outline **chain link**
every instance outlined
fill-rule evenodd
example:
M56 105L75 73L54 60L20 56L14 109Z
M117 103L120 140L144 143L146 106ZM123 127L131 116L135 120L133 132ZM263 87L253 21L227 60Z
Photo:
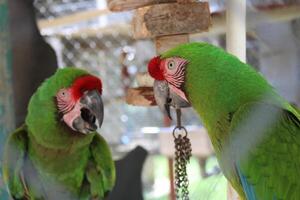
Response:
M186 167L189 162L189 160L191 156L192 151L191 147L191 143L188 137L188 133L185 127L181 126L180 119L179 120L179 125L176 126L173 131L173 134L175 146L175 187L176 199L189 200L189 192L188 188L189 184ZM176 134L176 130L182 131ZM182 132L183 129L183 134Z

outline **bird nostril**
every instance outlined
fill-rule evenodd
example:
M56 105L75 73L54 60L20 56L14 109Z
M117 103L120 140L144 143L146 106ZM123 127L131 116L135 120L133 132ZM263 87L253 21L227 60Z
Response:
M91 123L95 123L96 119L96 117L91 113L89 109L85 108L81 108L81 118L85 121Z
M84 121L88 121L89 117L89 112L91 111L87 110L89 109L83 108L81 110L81 116Z

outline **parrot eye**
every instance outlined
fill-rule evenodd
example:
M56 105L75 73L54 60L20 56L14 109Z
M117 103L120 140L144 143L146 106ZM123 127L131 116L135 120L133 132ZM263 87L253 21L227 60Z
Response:
M73 107L69 105L72 105L72 99L71 94L69 89L64 88L60 90L59 90L57 94L56 93L57 105L58 107L60 112L65 113L69 111Z
M169 70L171 70L175 68L175 61L172 60L168 62L167 65Z
M57 96L58 98L64 100L68 100L69 95L69 91L66 89L62 89L58 92Z

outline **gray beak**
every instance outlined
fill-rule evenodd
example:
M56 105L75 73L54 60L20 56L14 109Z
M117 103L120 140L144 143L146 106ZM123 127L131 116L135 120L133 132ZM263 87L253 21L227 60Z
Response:
M154 92L154 96L157 104L159 108L163 113L163 114L167 116L171 119L172 119L170 112L169 94L169 90L168 83L165 81L161 81L155 80L154 83L153 88Z
M172 119L170 111L170 107L172 107L176 109L188 107L190 107L190 104L174 92L172 92L169 88L168 83L165 81L154 80L154 86L153 84L154 95L156 102L158 106L163 113L165 115Z
M81 112L80 116L79 116L74 120L73 125L74 128L83 133L87 133L95 131L102 126L102 124L104 116L103 104L102 99L100 93L96 90L91 90L93 91L88 91L82 96L80 100L81 108L80 110Z

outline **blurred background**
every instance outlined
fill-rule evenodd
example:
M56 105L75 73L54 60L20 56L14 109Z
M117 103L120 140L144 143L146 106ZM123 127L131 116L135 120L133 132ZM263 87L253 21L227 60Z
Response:
M146 72L146 66L149 59L156 55L156 49L152 39L137 40L133 38L131 24L133 11L127 11L118 13L109 11L106 0L10 0L6 2L2 0L0 4L0 54L0 125L1 147L7 134L22 123L26 115L26 109L29 98L41 82L58 68L71 67L76 67L85 69L101 78L104 84L103 95L105 106L105 117L101 132L110 145L115 159L122 170L128 169L133 178L131 181L122 176L124 182L136 181L140 186L134 191L127 192L142 194L135 199L156 200L172 199L172 188L170 172L172 168L172 153L162 147L169 141L172 148L171 128L165 127L174 123L166 124L162 114L156 106L150 107L139 107L126 104L124 97L128 89L137 86L136 77L138 73ZM300 13L299 0L247 0L247 62L260 71L279 92L285 98L296 105L300 106ZM184 109L183 114L183 124L187 126L192 134L201 135L202 144L194 143L195 153L188 167L191 199L221 200L226 198L227 183L219 169L208 139L199 119L192 109ZM190 41L205 41L225 48L225 0L208 0L212 18L212 27L209 32L190 35ZM121 182L118 187L123 187Z

